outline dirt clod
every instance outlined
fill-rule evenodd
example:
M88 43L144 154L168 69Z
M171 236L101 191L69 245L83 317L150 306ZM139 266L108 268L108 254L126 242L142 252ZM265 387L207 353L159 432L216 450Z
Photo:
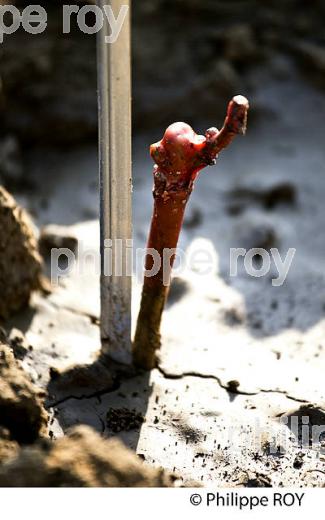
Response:
M13 353L16 359L23 360L27 354L30 348L30 346L27 341L23 334L20 330L16 329L12 329L9 336L8 340L9 344L13 351Z
M301 452L299 452L296 456L293 463L293 468L299 470L297 469L301 469L304 463L304 458L305 454Z
M119 440L104 440L90 428L85 426L80 426L71 430L67 436L55 442L42 441L30 447L23 448L17 458L0 466L0 487L167 487L172 486L172 479L163 470L150 468L143 464L133 452L124 447Z
M300 446L317 445L322 442L322 438L325 431L325 410L318 406L311 404L303 404L298 409L294 409L284 414L277 415L282 418L281 419L288 427L292 432L298 441Z
M18 310L28 303L32 291L40 287L40 281L42 270L42 261L38 251L37 241L33 226L29 217L25 211L17 205L14 199L4 188L0 186L0 227L1 231L0 238L0 318L6 319L14 312Z
M238 390L240 386L240 382L236 380L232 380L227 383L227 387L228 391L234 393L238 393Z
M251 487L255 488L260 487L272 487L272 484L270 478L266 475L257 472L249 475L248 474L243 483L244 487Z
M31 382L28 376L17 362L11 349L6 345L0 342L0 425L9 431L11 439L15 440L22 444L28 444L33 442L41 435L45 435L48 417L43 405L43 401L44 393Z

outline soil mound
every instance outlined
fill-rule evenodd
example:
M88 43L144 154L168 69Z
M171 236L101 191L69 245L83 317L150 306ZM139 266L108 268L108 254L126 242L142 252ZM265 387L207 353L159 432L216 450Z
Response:
M90 428L85 426L79 426L72 429L67 436L54 442L43 440L32 446L23 448L15 459L11 459L0 467L0 487L129 487L168 487L172 485L172 479L167 476L163 470L147 467L133 452L129 450L118 440L104 440L94 431Z
M28 215L22 208L18 206L13 198L4 188L0 186L0 292L1 296L0 301L0 319L7 319L13 312L17 311L28 303L32 291L40 287L40 283L42 270L42 261L38 249L37 240L32 223Z

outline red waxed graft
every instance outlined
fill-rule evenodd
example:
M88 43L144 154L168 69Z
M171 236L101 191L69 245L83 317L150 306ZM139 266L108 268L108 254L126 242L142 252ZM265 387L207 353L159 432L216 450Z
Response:
M192 128L186 123L178 122L169 126L166 131L162 140L150 146L150 150L151 156L158 167L159 171L166 175L168 181L172 183L175 182L190 181L192 177L199 169L197 159L206 145L206 137L196 134Z
M181 122L174 123L168 127L162 139L150 147L150 152L155 164L153 173L154 179L154 208L148 242L148 253L146 259L146 267L147 273L152 269L154 262L150 250L154 250L161 261L158 269L155 274L145 275L140 310L133 348L134 363L145 369L153 369L156 363L156 353L160 346L160 325L162 313L167 296L171 272L174 260L174 255L169 256L167 265L164 261L164 253L168 250L176 250L178 239L180 234L187 202L191 194L197 173L206 166L214 164L220 151L228 146L236 135L245 133L249 105L247 99L242 96L235 96L229 104L225 121L220 132L214 127L207 130L204 136L196 134L188 124Z

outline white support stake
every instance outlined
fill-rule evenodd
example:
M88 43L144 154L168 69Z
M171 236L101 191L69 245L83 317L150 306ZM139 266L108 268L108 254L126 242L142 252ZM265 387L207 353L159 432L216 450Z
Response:
M117 361L128 365L131 361L131 274L126 272L127 256L127 247L131 245L132 233L132 218L131 199L132 183L131 160L131 70L130 47L130 0L99 0L97 5L103 9L103 5L111 5L116 19L122 6L128 6L129 8L120 33L115 43L106 43L105 39L110 33L110 28L105 15L105 25L103 30L99 31L98 40L98 79L99 101L99 150L100 172L100 213L101 241L100 245L101 257L101 324L102 352ZM114 272L110 274L110 266Z

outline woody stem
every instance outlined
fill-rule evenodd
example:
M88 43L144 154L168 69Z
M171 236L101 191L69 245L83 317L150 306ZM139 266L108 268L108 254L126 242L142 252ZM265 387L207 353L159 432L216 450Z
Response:
M186 204L193 188L189 187L167 193L154 192L155 202L148 243L148 253L146 259L146 273L144 280L141 302L133 348L133 358L136 365L148 370L154 368L156 361L156 353L161 344L160 327L162 314L168 294L172 267L174 262L176 249L183 221Z

